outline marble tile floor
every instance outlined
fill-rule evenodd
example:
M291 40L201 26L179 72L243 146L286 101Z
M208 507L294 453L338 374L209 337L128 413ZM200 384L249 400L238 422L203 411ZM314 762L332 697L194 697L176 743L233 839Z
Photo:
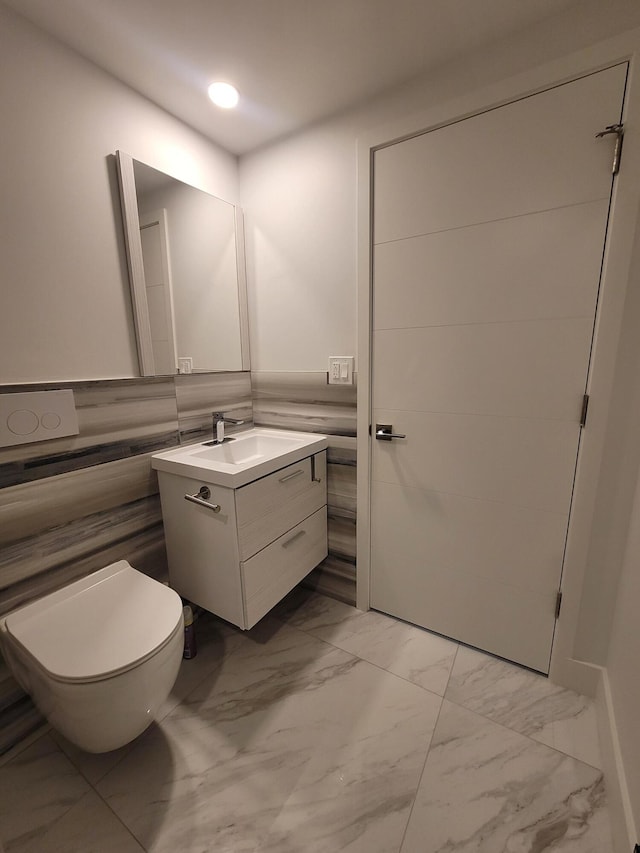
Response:
M553 686L545 678L375 612L367 613L309 591L296 590L251 632L243 633L205 613L197 623L198 657L183 663L179 678L156 723L130 746L106 755L87 755L48 730L0 766L0 837L6 853L210 853L321 853L546 853L608 853L611 849L610 830L592 706L588 699Z

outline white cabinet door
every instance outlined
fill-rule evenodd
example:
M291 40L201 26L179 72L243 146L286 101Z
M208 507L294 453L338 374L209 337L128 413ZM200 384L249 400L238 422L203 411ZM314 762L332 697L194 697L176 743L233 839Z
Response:
M620 121L627 66L620 65L379 150L374 159L374 238L372 423L390 424L407 439L372 442L371 521L372 537L371 606L541 671L548 670L580 432L580 412L586 387L612 181L613 138L596 139L597 132Z

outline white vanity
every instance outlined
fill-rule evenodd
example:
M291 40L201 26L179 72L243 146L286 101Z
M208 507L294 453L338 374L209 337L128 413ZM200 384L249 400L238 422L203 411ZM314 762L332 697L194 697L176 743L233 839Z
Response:
M151 463L158 473L171 585L180 595L246 630L253 626L327 555L327 531L326 436L258 428L241 432L217 446L190 445L154 455Z

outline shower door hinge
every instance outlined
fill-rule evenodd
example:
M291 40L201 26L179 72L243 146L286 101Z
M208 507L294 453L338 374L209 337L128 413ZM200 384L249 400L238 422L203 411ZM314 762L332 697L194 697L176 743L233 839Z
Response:
M556 598L555 615L555 619L559 618L562 602L562 592L558 591Z
M589 403L589 394L584 394L581 412L580 421L580 426L584 428L586 424L587 414Z
M622 145L623 145L624 129L624 125L620 123L607 126L605 130L596 134L596 138L601 138L611 134L616 135L616 142L614 152L612 167L612 173L614 176L618 174L620 168Z

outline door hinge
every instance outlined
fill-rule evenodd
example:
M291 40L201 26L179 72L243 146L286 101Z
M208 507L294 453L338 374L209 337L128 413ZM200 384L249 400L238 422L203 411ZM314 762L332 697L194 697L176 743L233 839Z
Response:
M620 168L621 156L624 134L624 125L620 123L607 126L605 130L596 134L596 138L601 138L610 135L616 135L616 141L612 166L612 173L614 176L618 174Z
M559 618L562 602L563 593L559 590L556 597L555 615L555 619Z
M586 422L589 403L589 395L584 393L581 412L580 419L580 426L585 428Z

